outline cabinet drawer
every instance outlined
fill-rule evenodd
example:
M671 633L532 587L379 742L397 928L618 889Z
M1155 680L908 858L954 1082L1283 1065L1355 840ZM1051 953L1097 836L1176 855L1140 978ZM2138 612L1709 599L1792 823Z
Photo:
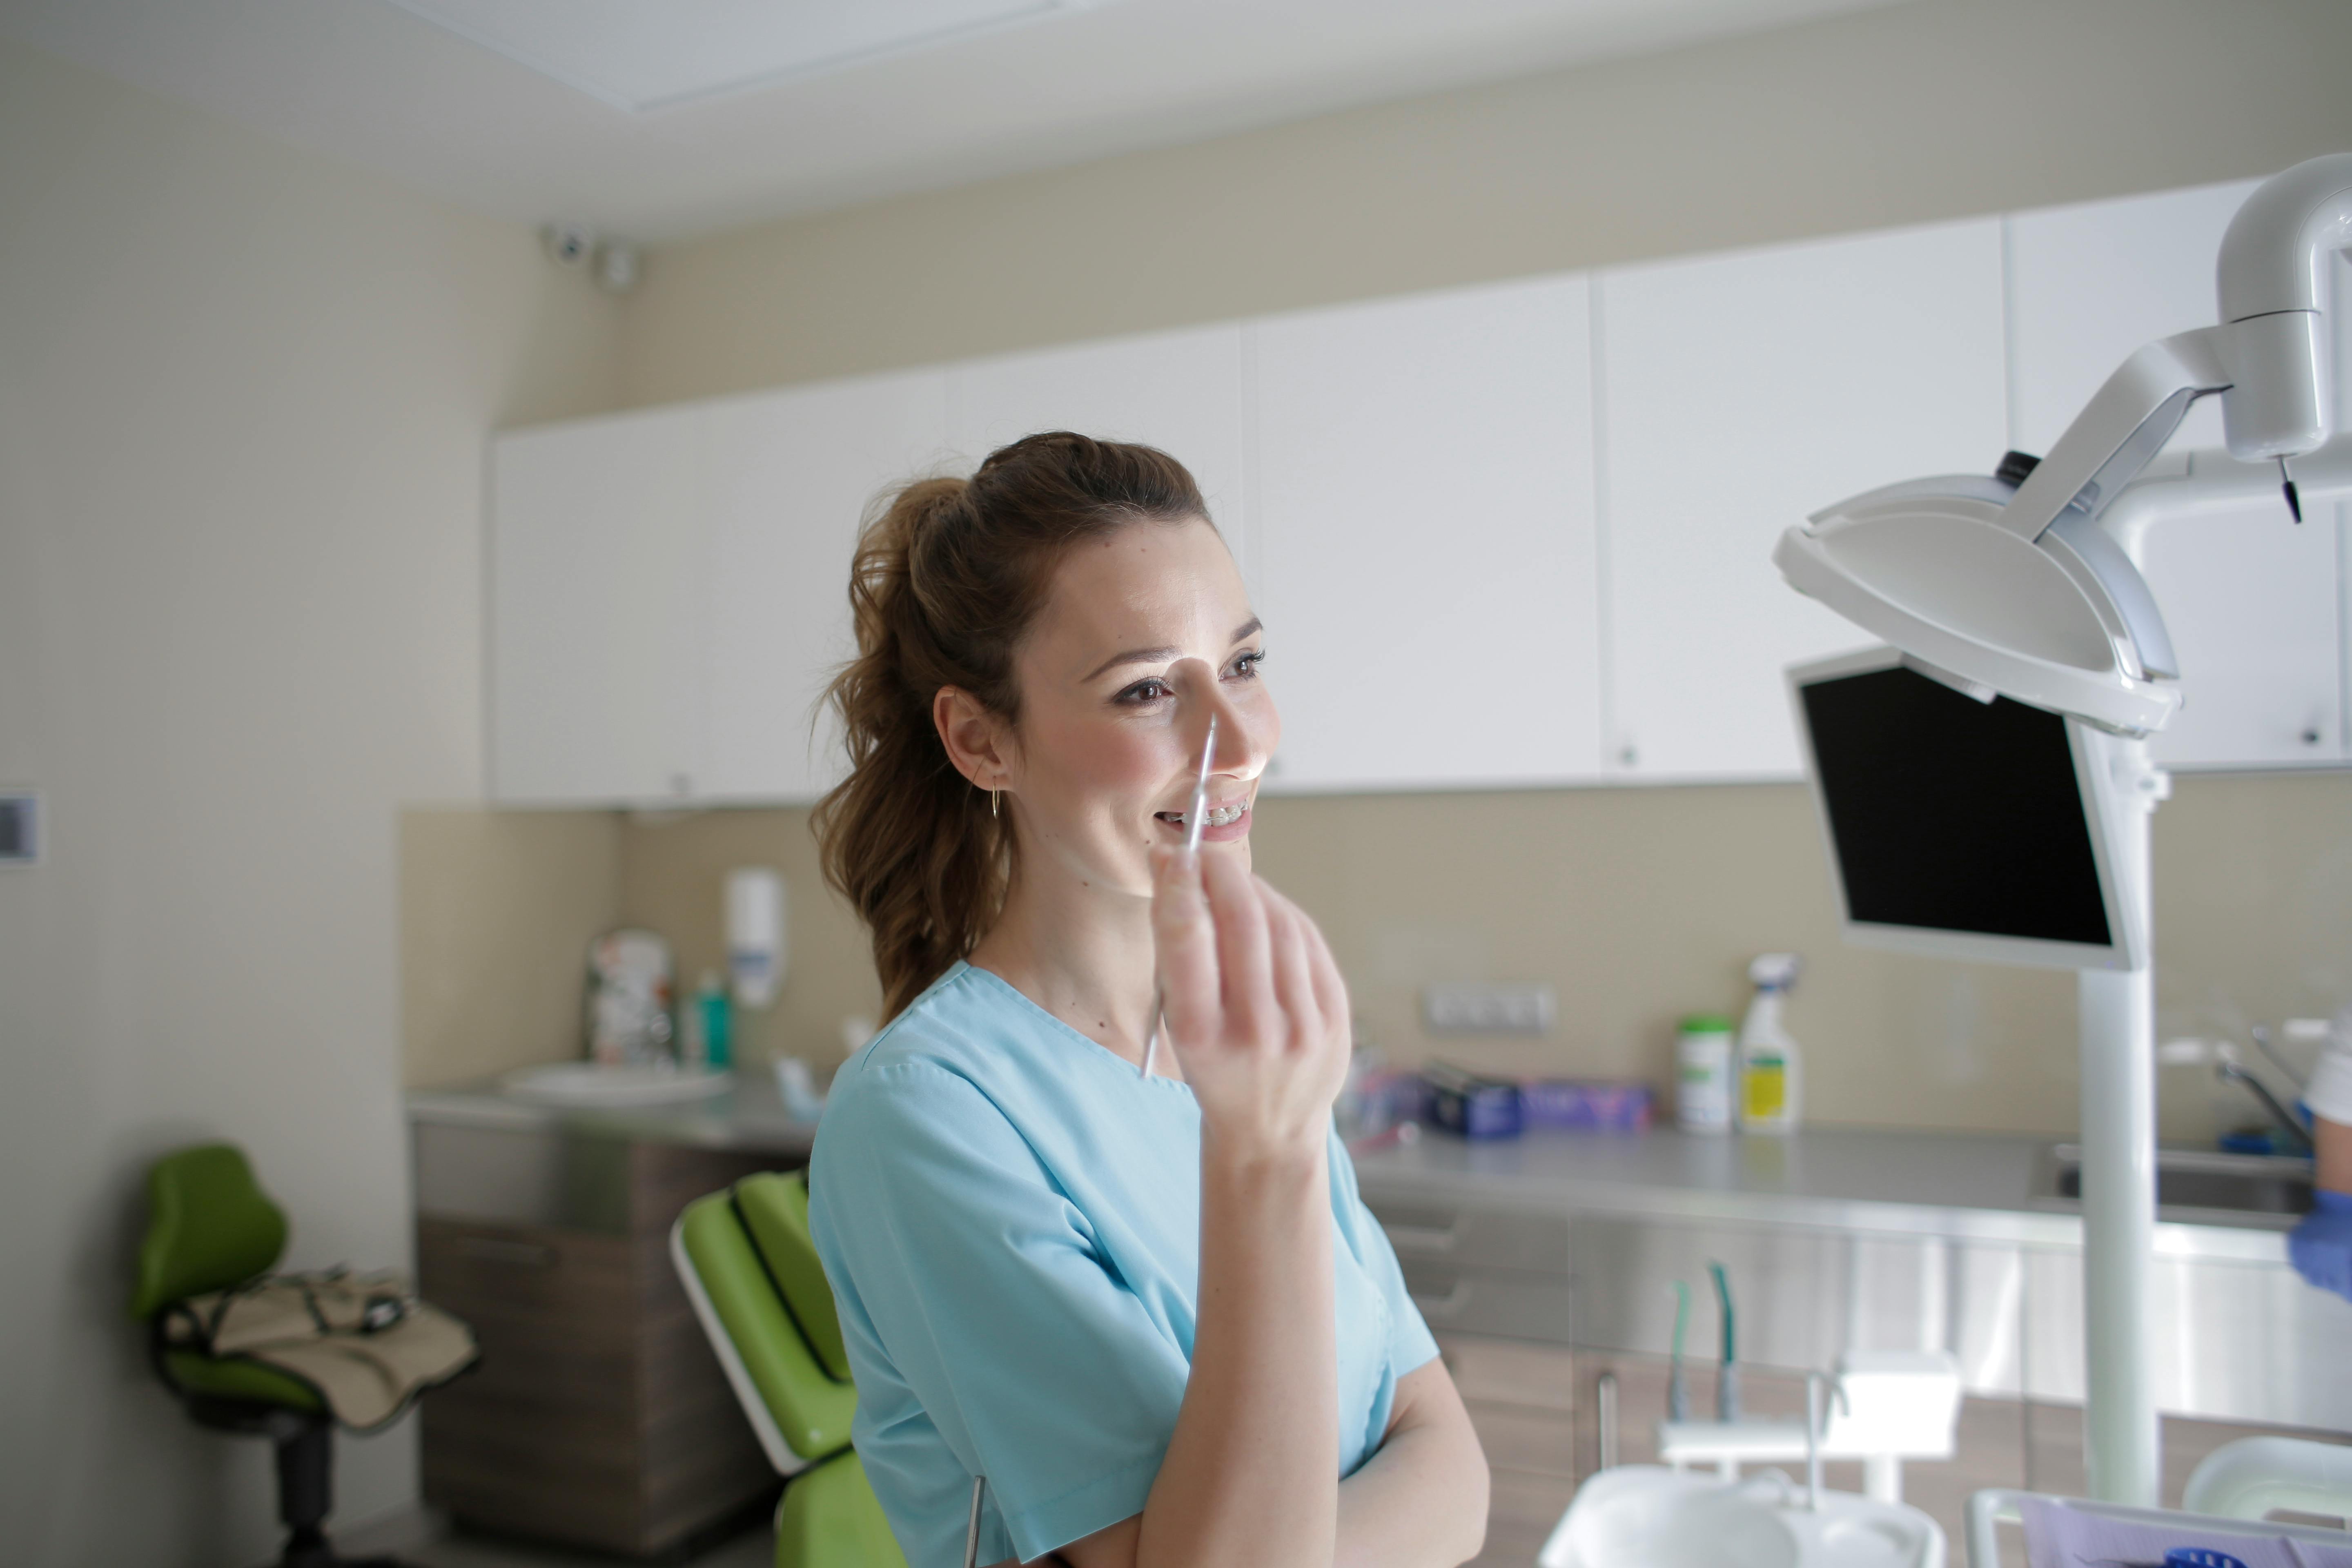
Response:
M1367 1199L1401 1261L1419 1259L1471 1268L1496 1268L1566 1276L1570 1271L1570 1221L1559 1215L1414 1202Z
M1413 1301L1433 1331L1483 1333L1561 1344L1571 1344L1571 1289L1567 1279L1465 1269L1408 1259L1402 1266Z
M420 1218L416 1229L420 1294L464 1319L513 1319L556 1332L581 1331L620 1346L634 1331L639 1289L629 1239L549 1226L505 1225Z

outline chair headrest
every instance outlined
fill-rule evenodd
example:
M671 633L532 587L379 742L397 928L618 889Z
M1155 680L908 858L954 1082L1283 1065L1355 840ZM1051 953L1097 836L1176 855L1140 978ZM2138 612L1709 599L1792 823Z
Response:
M151 1167L148 1176L150 1219L140 1250L131 1310L133 1317L145 1321L180 1300L243 1284L268 1271L279 1259L289 1233L285 1215L258 1186L243 1152L235 1145L224 1142L193 1146L163 1157Z

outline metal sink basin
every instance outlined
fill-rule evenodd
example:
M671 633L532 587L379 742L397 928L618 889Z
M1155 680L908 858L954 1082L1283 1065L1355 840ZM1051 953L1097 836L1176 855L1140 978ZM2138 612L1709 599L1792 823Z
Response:
M2240 1155L2196 1150L2160 1149L2158 1153L2158 1205L2160 1215L2193 1220L2218 1213L2233 1217L2250 1215L2300 1216L2312 1207L2313 1162L2305 1158ZM2037 1173L2035 1194L2041 1205L2072 1210L2080 1208L2081 1155L2076 1144L2058 1144L2047 1151Z

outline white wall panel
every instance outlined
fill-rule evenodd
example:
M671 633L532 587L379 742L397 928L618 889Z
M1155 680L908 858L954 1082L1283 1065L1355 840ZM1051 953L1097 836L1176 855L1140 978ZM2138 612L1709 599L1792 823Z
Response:
M1603 533L1612 642L1610 760L1623 778L1796 777L1801 763L1780 672L1787 665L1871 641L1853 625L1785 586L1769 556L1781 531L1812 512L1866 489L1928 474L1992 471L2006 445L2000 222L1986 219L1655 264L1603 273L1596 281L1602 373Z
M1277 787L1320 789L1517 784L1589 780L1599 773L1599 631L1592 506L1589 292L1584 278L1554 278L1272 319L1254 329L1260 440L1257 500L1271 680L1286 722Z

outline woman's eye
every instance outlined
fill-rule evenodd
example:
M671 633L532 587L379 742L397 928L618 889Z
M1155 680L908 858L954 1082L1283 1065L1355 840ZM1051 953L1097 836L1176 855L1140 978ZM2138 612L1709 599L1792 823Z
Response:
M1160 700L1173 694L1172 690L1165 681L1156 679L1138 682L1119 693L1118 700L1123 703L1140 705Z
M1237 657L1232 667L1232 676L1235 679L1255 679L1266 657L1264 650L1254 650Z

